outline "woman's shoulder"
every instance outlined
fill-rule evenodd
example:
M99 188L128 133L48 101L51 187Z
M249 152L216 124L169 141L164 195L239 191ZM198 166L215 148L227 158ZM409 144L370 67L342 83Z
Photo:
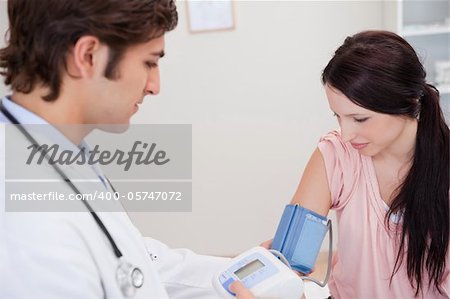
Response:
M344 142L342 139L341 134L339 130L333 130L321 136L319 142L318 146L322 153L322 155L331 155L335 156L340 159L349 160L346 162L350 162L352 160L358 161L361 160L361 155L358 151L353 148L349 142Z
M362 164L364 159L360 153L351 146L351 144L342 140L340 132L337 130L333 130L322 136L319 141L318 148L322 155L325 165L329 185L332 196L333 207L337 209L346 205L346 204L357 187L360 183L359 181L362 176L363 166Z

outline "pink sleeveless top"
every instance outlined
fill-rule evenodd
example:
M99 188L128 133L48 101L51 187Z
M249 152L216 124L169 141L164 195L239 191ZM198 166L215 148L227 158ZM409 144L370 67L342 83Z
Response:
M333 131L321 138L318 147L324 158L328 180L332 198L332 208L336 211L338 223L338 240L337 251L333 258L333 265L329 286L332 295L334 299L345 298L413 298L415 293L409 282L406 271L406 255L402 265L390 284L390 278L395 262L398 246L393 233L397 225L391 219L390 232L385 225L386 206L381 197L375 172L371 157L363 156L348 143L342 143L339 132ZM450 298L450 248L449 248L444 276L445 280L442 286L444 294L440 294L434 289L429 289L427 285L424 287L423 296L419 294L419 298Z

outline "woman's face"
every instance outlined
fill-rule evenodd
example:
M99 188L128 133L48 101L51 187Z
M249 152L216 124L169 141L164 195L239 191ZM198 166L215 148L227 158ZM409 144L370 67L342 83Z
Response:
M325 89L330 108L334 112L340 126L342 140L349 143L362 154L368 156L375 156L386 151L397 152L404 152L401 147L405 145L405 139L407 132L406 128L416 120L403 116L390 115L379 113L369 110L357 105L351 101L342 93L338 90L326 84Z

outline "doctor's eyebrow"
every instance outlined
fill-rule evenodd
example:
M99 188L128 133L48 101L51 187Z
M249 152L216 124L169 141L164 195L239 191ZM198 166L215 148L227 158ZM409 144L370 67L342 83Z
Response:
M164 50L162 50L160 51L151 53L152 56L156 56L160 58L162 58L166 55L165 54Z

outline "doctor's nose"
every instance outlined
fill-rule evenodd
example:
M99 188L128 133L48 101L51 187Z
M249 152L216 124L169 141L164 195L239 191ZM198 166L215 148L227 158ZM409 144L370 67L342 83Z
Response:
M160 90L160 78L159 71L158 69L154 69L148 76L145 88L145 93L148 95L155 95L159 94Z

